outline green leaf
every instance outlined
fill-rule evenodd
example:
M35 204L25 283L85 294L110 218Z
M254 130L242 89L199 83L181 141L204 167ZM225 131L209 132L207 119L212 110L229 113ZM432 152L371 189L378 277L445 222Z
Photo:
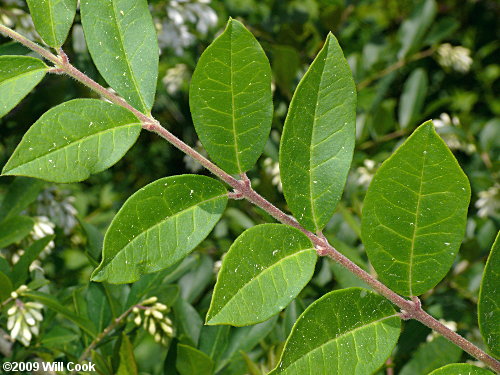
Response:
M208 325L221 324L229 324L237 326L249 325L265 321L280 311L293 300L309 281L313 275L317 258L314 246L308 237L297 229L280 224L262 224L249 229L236 239L230 249L224 257L206 320Z
M431 371L444 365L458 361L462 353L460 348L443 337L440 336L429 342L426 342L420 346L410 359L400 371L399 375L426 375Z
M18 215L36 199L43 186L43 182L40 180L22 177L17 177L10 185L0 207L0 221L4 220L4 219L14 215Z
M140 121L129 111L117 105L94 99L76 99L57 106L45 113L28 131L3 169L3 175L22 175L62 183L82 181L94 173L100 172L110 167L120 160L137 139L141 129Z
M458 363L454 364L450 364L433 371L427 375L493 375L492 372L482 368L468 364L464 363Z
M214 364L210 357L209 357L204 353L190 346L179 344L178 343L177 350L176 369L179 371L180 375L199 375L197 374L209 375L213 374Z
M47 307L59 313L82 329L86 333L92 337L95 337L97 334L93 327L93 323L86 318L77 315L65 307L54 297L48 294L40 292L32 291L23 292L23 296L41 303Z
M478 312L479 327L483 338L486 345L493 356L500 358L500 268L500 232L499 232L494 243L487 261L484 272L479 295Z
M280 149L280 167L284 194L289 208L303 226L312 231L321 230L331 218L337 203L341 197L352 158L355 140L356 90L349 66L335 37L329 33L324 46L301 81L293 97L284 126Z
M40 35L46 44L51 47L57 48L63 45L71 28L76 11L77 4L77 0L27 0L29 8L36 30Z
M398 58L403 59L420 48L424 36L426 32L432 24L437 12L437 5L435 0L421 0L413 11L409 19L403 22L399 31L399 40L401 44L401 47L398 53Z
M92 275L92 281L106 281L112 283L127 283L137 281L141 275L155 272L171 266L186 256L208 235L222 215L227 202L227 191L221 183L211 178L197 175L182 175L160 179L139 190L128 199L113 220L105 235L102 262Z
M36 241L30 246L26 250L17 263L13 266L12 271L12 280L15 286L17 287L25 283L28 276L29 268L32 263L37 259L39 255L46 247L56 236L52 235L51 236L47 236Z
M372 373L383 364L392 351L399 337L401 324L400 319L389 302L380 296L365 289L357 288L349 288L328 293L310 305L298 319L287 341L279 364L270 374L274 375L281 374L294 375L311 374L338 375L351 374L368 374Z
M83 0L80 4L83 29L90 54L99 71L108 84L113 88L130 104L144 113L149 113L153 105L155 95L158 72L159 51L156 33L146 0Z
M203 145L212 159L228 173L243 173L252 167L262 153L270 131L273 109L271 86L271 70L267 57L256 39L240 22L230 19L225 30L202 54L192 78L190 90L190 107L196 131Z
M362 239L369 258L380 278L384 283L398 293L407 296L420 295L436 285L448 272L459 249L465 230L467 211L470 198L470 189L468 180L453 155L435 131L432 122L426 122L413 133L378 170L371 183L364 202L362 222Z
M197 258L197 264L195 268L180 279L178 283L181 291L181 295L187 302L192 303L198 299L211 283L214 275L214 262L210 256L206 254L200 254Z
M413 71L405 82L402 94L401 95L399 109L399 123L402 129L414 124L421 114L425 98L427 93L428 83L427 73L424 69L420 68Z
M95 327L98 332L102 332L109 324L112 314L110 306L103 285L96 283L89 283L86 295L87 311L89 319L93 322Z
M4 273L0 271L0 303L9 298L10 294L13 290L13 286L11 281L8 276Z
M44 77L48 68L41 60L36 58L23 56L0 56L0 119L18 104Z
M218 363L223 354L227 347L228 343L229 334L231 327L226 325L216 326L210 326L204 325L201 329L199 340L199 349L210 357L214 362L214 363Z
M120 359L120 363L117 371L117 375L137 375L138 371L136 362L134 354L134 348L128 336L124 333L122 333L122 340L119 353Z
M192 346L198 346L199 337L203 323L199 314L194 307L182 298L177 298L174 304L173 308L175 319L175 323L178 330L177 338L183 343L187 343Z
M3 248L11 244L18 242L24 238L30 233L33 228L34 224L34 220L28 217L24 216L16 216L8 218L0 223L0 248Z

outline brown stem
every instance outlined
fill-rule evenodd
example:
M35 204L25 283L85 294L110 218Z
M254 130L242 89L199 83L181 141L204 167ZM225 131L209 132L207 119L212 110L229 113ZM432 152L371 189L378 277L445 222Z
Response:
M404 311L404 317L415 319L438 332L461 348L488 365L496 371L500 373L500 362L490 356L470 342L448 328L421 309L420 303L418 299L411 301L400 296L347 258L333 247L321 233L317 235L302 227L296 219L286 214L259 194L252 188L246 175L242 175L239 180L228 174L160 125L160 123L150 115L143 114L129 104L122 98L103 87L73 66L62 56L56 56L3 25L0 25L0 31L30 48L53 63L67 74L114 103L131 111L141 120L143 128L159 135L181 151L190 156L211 172L229 185L246 199L264 210L277 220L300 230L309 237L316 247L318 255L327 256L336 261ZM433 54L434 48L416 54L406 60L401 61L386 69L368 80L362 82L358 87L364 87L376 79L397 69L407 63ZM81 360L86 359L93 348L108 334L118 326L121 322L131 311L131 307L104 330L87 348L81 356Z
M429 49L415 53L415 54L405 59L400 60L386 68L378 72L372 76L364 80L357 84L357 90L360 91L368 86L373 82L389 74L394 71L399 69L411 62L416 61L421 59L432 55L435 51L435 47L428 48Z

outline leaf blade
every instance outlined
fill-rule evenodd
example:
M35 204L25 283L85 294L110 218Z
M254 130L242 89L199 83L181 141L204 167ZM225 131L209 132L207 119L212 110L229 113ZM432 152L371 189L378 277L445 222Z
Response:
M144 113L149 113L153 105L155 95L158 72L159 52L156 33L146 0L101 0L99 1L81 1L81 8L82 24L90 53L101 75L127 102Z
M312 231L321 230L330 219L342 193L352 158L355 140L356 89L349 66L335 37L329 33L324 46L299 84L291 102L285 123L280 146L280 165L283 190L289 208L303 226Z
M128 150L136 141L141 130L140 121L128 110L113 104L93 99L75 99L54 107L43 115L27 132L2 171L3 175L23 175L61 183L76 182L84 180L92 174L100 172L115 164Z
M437 369L427 375L492 375L494 374L486 369L475 366L465 363L457 363L453 364L450 364Z
M77 0L27 0L31 16L36 29L46 44L51 47L56 48L60 47L65 41L73 22L77 6Z
M401 95L398 115L400 127L404 129L413 124L413 123L421 113L427 92L428 84L428 79L426 71L420 68L413 71L407 79L404 85L403 91Z
M479 296L478 309L478 313L479 327L484 341L489 350L496 358L500 358L500 291L498 287L500 280L499 272L500 268L500 232L499 232L493 245L484 270Z
M237 326L250 325L265 321L281 310L292 300L297 296L313 275L317 257L312 242L301 232L297 229L279 224L262 224L249 229L237 238L224 258L218 277L207 318L207 324L229 324Z
M362 288L349 288L328 293L309 306L297 320L287 341L279 364L270 374L274 375L281 374L291 375L308 373L321 374L340 374L371 373L383 364L396 344L399 336L401 323L399 318L389 302L374 293ZM332 320L332 314L337 318Z
M132 282L138 280L140 275L155 272L170 266L183 258L199 244L215 226L225 208L227 201L227 191L221 183L211 178L195 175L183 175L164 178L156 181L139 190L127 200L113 220L104 238L103 260L92 276L92 281L106 281L112 283ZM146 257L142 257L142 248L146 249ZM187 231L178 233L177 226ZM119 267L115 272L114 267Z
M375 175L369 188L364 202L362 222L362 240L369 258L381 280L398 293L408 296L421 294L433 287L445 276L452 264L460 246L464 234L468 204L470 199L470 188L468 180L452 153L435 131L431 121L420 126L394 154L384 162Z
M181 375L190 375L203 374L210 375L213 373L214 365L213 360L203 352L191 346L186 345L179 343L177 347L177 352L176 367Z
M31 231L34 225L34 221L32 218L25 216L13 216L8 218L0 223L0 248L3 248L11 244L19 241L26 237Z
M15 107L44 77L49 68L40 59L24 56L0 56L0 118L2 117Z
M192 78L190 92L190 106L196 131L201 141L211 158L228 173L244 173L253 166L262 152L270 132L273 108L271 88L271 69L265 53L255 38L240 22L230 19L225 30L204 52L200 58ZM243 51L245 56L239 57ZM248 87L251 91L247 92Z

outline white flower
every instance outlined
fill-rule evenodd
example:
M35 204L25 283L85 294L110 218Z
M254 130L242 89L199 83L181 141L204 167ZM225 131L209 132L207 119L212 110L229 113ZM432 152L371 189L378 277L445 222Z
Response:
M35 224L31 233L31 236L35 241L50 235L53 235L54 233L55 224L50 221L47 217L43 216L34 216ZM54 241L50 241L40 254L40 258L44 258L49 255L52 250L55 246Z
M448 43L445 43L440 46L437 51L437 58L438 62L442 67L449 68L459 72L464 73L468 72L473 62L473 60L470 56L471 51L465 47L459 46L455 46L455 47Z
M282 191L282 184L281 180L280 173L279 163L274 161L270 158L266 158L263 163L265 171L265 173L269 175L271 178L271 183L276 186L281 193Z
M476 201L475 205L478 210L478 216L483 218L488 216L492 217L500 213L500 184L496 184L488 189L489 190L479 192L479 199Z
M50 218L58 227L63 228L65 234L69 235L73 229L77 224L77 211L73 205L75 201L75 197L71 196L69 190L61 190L54 186L52 186L44 190L37 198L38 203L37 210L38 215Z
M154 337L155 341L164 345L168 345L168 339L174 336L173 323L166 315L170 309L167 306L161 303L157 302L157 297L151 297L139 303L141 305L133 308L132 313L133 317L132 320L136 326L142 326L150 335Z
M190 30L189 26L194 26L197 33L201 34L202 37L206 36L210 28L214 27L217 23L218 19L216 12L209 6L211 0L171 0L166 8L167 19L163 23L155 22L159 32L158 39L161 48L169 47L173 49L177 55L182 55L185 48L189 47L196 41L196 37Z
M20 299L16 299L13 306L8 311L7 329L10 330L10 336L14 339L19 341L24 345L28 347L33 336L37 336L39 332L39 325L43 318L41 311L44 305L34 302L23 303Z
M367 187L370 185L371 180L372 180L375 173L376 167L377 165L375 161L368 159L367 159L363 161L364 166L358 167L356 171L358 175L357 182L360 185Z
M190 76L187 65L183 64L177 64L172 68L168 69L165 76L163 77L162 81L167 91L170 95L174 95L181 87L183 83L189 80Z

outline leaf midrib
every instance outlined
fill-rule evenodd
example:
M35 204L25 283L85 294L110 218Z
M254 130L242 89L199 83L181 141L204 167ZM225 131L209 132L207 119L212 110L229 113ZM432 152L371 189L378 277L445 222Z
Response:
M131 127L139 125L140 127L140 123L127 123L129 124L121 125L117 126L100 131L96 133L91 134L66 144L59 148L56 148L45 153L41 155L39 155L32 159L17 165L8 170L4 169L3 173L11 172L20 167L25 166L34 162L51 154L62 150L75 144L83 142L86 140L105 133L109 131L113 131L120 128L124 128ZM7 164L5 167L9 166Z
M316 350L321 349L327 345L339 339L355 333L355 332L360 330L371 326L384 321L398 316L397 314L393 314L371 322L365 325L360 326L353 329L349 331L343 333L327 341L302 355L285 367L283 369L281 372L283 372L292 365ZM285 354L286 347L285 345L284 352Z
M52 0L47 0L48 6L48 15L51 21L50 23L49 21L50 28L52 35L53 39L53 43L54 45L58 44L55 28L55 20L53 16L52 7Z
M146 112L148 111L148 107L144 101L142 94L142 92L139 87L134 73L130 64L127 53L125 48L124 41L122 33L121 25L118 19L116 5L115 1L112 1L112 5L113 15L117 27L120 45L122 53L125 57L124 59L126 63L133 85L137 93L144 110Z
M234 26L231 22L231 28L229 48L230 54L229 52L230 63L229 61L230 70L230 74L231 80L230 84L232 107L232 118L231 118L233 133L233 140L235 148L235 152L236 162L239 172L243 173L241 166L239 152L238 142L236 130L235 109L235 101L234 84L233 86L234 81L233 60L233 36Z
M423 181L425 162L426 164L427 149L425 149L423 153L421 171L419 183L419 191L417 197L417 204L415 212L415 222L413 226L413 230L412 239L410 250L409 273L409 292L410 296L413 296L413 269L414 255L416 235L418 226L419 214L421 201L422 197ZM427 141L429 139L427 136ZM425 147L427 147L427 143Z
M227 196L227 194L220 194L220 195L210 198L200 202L197 202L187 208L181 210L172 215L169 216L161 220L145 230L141 232L136 236L129 242L115 253L112 256L109 262L101 268L100 272L109 266L119 254L127 249L135 243L140 238L147 232L151 231L152 229L162 225L166 222L181 215L190 211L204 204ZM104 248L107 241L105 237L104 242Z
M225 304L212 316L210 320L214 319L216 316L221 314L224 309L228 306L231 301L235 299L238 294L250 284L267 272L271 272L272 269L276 267L284 261L295 256L297 256L310 250L314 250L314 248L303 249L295 252L284 257L280 259L266 268L257 273L253 278L249 280L241 286L239 288L237 292L229 298Z

